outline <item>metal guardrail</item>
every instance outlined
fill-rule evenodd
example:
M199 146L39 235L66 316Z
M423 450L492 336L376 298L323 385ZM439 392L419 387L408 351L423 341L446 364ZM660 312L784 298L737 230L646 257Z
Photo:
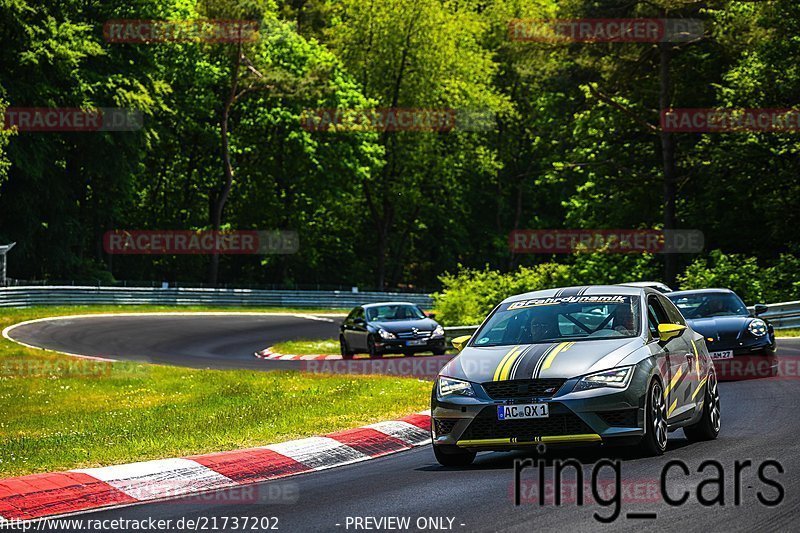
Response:
M449 347L451 340L460 336L469 335L471 336L477 329L480 326L476 325L471 326L456 326L444 327L446 341Z
M399 301L410 302L429 309L433 303L431 297L425 294L384 292L305 291L238 289L160 288L46 286L0 287L0 308L22 308L34 306L70 305L150 305L185 306L196 305L219 306L310 308L347 309L361 304L388 301Z
M800 301L794 301L792 302L787 302L771 304L768 305L768 311L758 316L765 318L772 324L775 330L783 330L787 329L800 328ZM754 307L747 307L752 312Z

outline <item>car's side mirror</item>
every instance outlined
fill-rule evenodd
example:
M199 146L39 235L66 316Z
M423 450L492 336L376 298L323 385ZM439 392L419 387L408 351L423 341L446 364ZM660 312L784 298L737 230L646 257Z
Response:
M661 342L666 342L673 338L679 336L686 330L686 326L678 324L673 324L666 323L658 325L659 338Z
M436 314L432 312L428 312L430 313L425 313L427 317L427 318L434 319L436 318Z
M756 304L754 307L754 316L758 316L765 313L769 310L768 306L763 304Z
M465 335L452 339L451 343L459 352L463 350L464 347L471 337L470 335Z

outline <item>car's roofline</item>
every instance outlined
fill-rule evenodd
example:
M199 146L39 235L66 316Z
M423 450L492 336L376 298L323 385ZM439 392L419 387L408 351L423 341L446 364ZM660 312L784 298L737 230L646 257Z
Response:
M359 307L365 308L369 308L381 306L394 305L405 305L417 307L421 307L420 306L411 302L397 301L391 301L389 302L381 302L377 303L363 304Z
M580 296L609 295L634 296L640 296L644 293L662 294L658 291L648 287L634 287L622 285L586 285L584 286L579 286L555 288L529 292L516 295L504 299L501 304L509 303L521 300L554 297L561 291L568 291L572 292L576 289L584 289Z
M670 298L678 296L692 295L697 294L736 294L735 292L729 289L721 288L706 288L702 289L686 290L678 291L674 291L665 295Z

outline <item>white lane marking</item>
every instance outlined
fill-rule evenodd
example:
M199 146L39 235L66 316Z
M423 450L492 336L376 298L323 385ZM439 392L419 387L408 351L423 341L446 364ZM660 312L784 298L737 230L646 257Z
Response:
M20 323L6 327L2 332L2 336L9 341L31 349L41 350L46 352L57 353L77 358L107 362L119 362L114 359L95 356L91 356L66 352L44 348L43 347L31 345L21 341L11 338L9 334L16 327L31 323L40 321L43 319L38 319Z
M329 437L312 437L263 447L288 457L313 469L319 470L366 460L371 457Z
M75 319L79 319L113 317L168 316L190 317L197 316L287 316L312 320L320 320L328 322L334 322L334 320L311 315L307 315L292 313L268 312L146 312L134 313L104 313L47 317L29 320L8 326L2 330L2 337L10 341L28 348L41 350L46 352L57 353L73 357L108 362L120 362L120 360L102 357L79 354L49 349L29 344L12 338L9 334L16 328L32 324L51 321L61 321Z
M137 500L143 501L166 498L220 488L239 485L236 482L194 461L187 459L177 458L150 461L106 467L72 470L92 476L106 483Z
M412 424L401 421L386 421L369 425L364 427L376 430L387 435L403 441L409 445L416 446L429 443L431 438L429 432Z
M331 323L336 322L333 319L325 317L314 315L295 314L293 316L306 319L326 322Z

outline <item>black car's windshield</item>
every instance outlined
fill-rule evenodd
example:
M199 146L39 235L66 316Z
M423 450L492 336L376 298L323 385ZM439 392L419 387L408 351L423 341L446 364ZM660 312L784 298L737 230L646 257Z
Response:
M686 319L726 316L749 316L749 313L745 305L739 297L733 293L697 293L699 294L681 295L668 295Z
M639 301L637 297L614 295L532 299L504 304L497 309L475 337L473 345L482 347L588 339L599 339L629 337L637 336L640 330Z
M390 305L383 305L366 308L367 321L377 321L412 320L425 318L424 313L416 306L404 304L394 304Z

